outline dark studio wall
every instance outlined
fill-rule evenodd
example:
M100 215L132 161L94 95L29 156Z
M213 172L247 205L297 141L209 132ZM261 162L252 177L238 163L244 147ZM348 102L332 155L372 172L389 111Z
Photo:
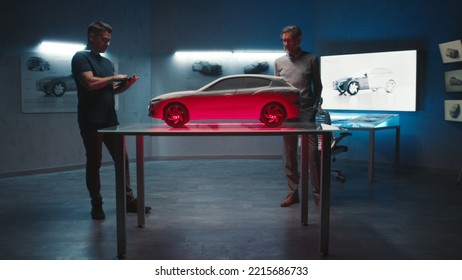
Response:
M114 1L68 1L46 0L36 2L14 1L0 10L0 22L5 28L0 34L0 93L2 97L0 104L0 144L2 156L0 163L0 175L29 171L83 165L85 160L75 113L53 114L22 114L21 109L21 97L20 56L43 39L84 42L86 25L94 19L103 19L114 26L113 40L109 52L118 57L120 72L137 73L142 77L132 93L121 96L119 116L121 122L148 122L146 115L147 100L158 94L191 86L188 81L178 81L169 64L172 53L178 50L282 50L279 34L282 27L288 24L298 24L304 31L303 47L320 55L411 49L417 49L419 53L418 104L416 112L400 113L401 125L401 163L406 166L457 171L462 165L462 153L458 144L462 134L462 123L444 121L443 103L447 99L462 99L462 93L445 93L443 72L462 68L462 64L442 64L438 43L461 39L462 33L459 17L462 2L457 0L423 2L415 0L365 1L318 0L260 1L162 0ZM262 138L232 138L222 141L205 138L175 140L166 138L147 141L146 156L221 156L230 155L281 156L281 138ZM350 146L350 151L341 157L353 160L367 160L367 134L355 133L344 142ZM376 137L376 162L392 163L393 136L392 132L382 131Z
M125 121L141 121L145 116L146 105L136 100L149 100L151 83L150 48L151 44L150 1L142 0L131 2L117 0L81 1L59 1L55 0L29 1L20 0L9 2L0 9L0 22L3 27L0 37L0 117L0 151L2 155L0 159L0 174L13 174L32 171L49 170L83 165L85 161L85 154L78 127L76 113L45 113L23 114L21 106L21 76L20 61L21 55L29 52L43 40L86 43L86 30L89 23L95 20L104 20L113 26L113 34L108 53L119 60L119 73L137 73L141 78L127 94L120 95L119 118ZM110 158L105 151L105 161Z

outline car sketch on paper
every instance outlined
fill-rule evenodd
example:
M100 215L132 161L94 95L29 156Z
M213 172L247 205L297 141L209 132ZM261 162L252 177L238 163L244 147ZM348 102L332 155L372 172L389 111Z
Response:
M449 80L449 84L452 85L462 85L462 80L455 77L451 77Z
M67 91L75 91L77 90L76 86L75 81L72 75L66 76L54 76L48 77L41 79L36 82L36 89L43 92L47 95L63 96Z
M34 57L30 57L27 61L27 69L30 71L46 71L50 70L50 66L49 62L40 57L32 56Z
M447 48L445 52L445 55L450 58L455 59L459 58L459 51L456 49L451 48Z
M201 73L201 74L209 76L216 76L221 75L222 71L222 66L218 64L214 63L210 63L206 61L197 61L193 63L192 67L192 71Z
M244 73L247 74L259 74L268 70L269 68L269 63L266 61L257 61L253 63L244 67Z

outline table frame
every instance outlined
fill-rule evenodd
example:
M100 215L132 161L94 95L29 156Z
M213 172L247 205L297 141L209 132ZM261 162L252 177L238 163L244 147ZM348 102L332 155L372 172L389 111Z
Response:
M372 185L374 177L375 155L375 137L376 131L380 130L393 129L395 130L395 160L394 165L396 174L399 174L400 145L400 125L392 125L394 126L374 127L346 127L338 126L345 130L356 131L369 131L369 144L368 167L368 183Z
M238 124L238 130L220 129L220 125L228 128L230 124L206 124L211 129L191 125L186 128L174 129L159 125L145 124L137 124L121 127L115 127L99 130L99 132L114 135L116 149L114 157L115 166L116 196L117 252L119 259L126 256L126 233L125 170L125 154L126 136L136 136L136 155L138 215L138 226L144 227L145 223L144 206L145 208L144 187L144 136L158 137L165 136L268 136L299 135L301 139L301 170L308 170L308 135L321 135L321 198L320 239L319 243L321 253L328 254L329 246L330 195L331 146L332 138L332 132L339 129L330 125L310 123L292 123L288 126L284 126L276 128L266 128L259 124ZM301 224L308 225L308 172L301 172Z
M395 161L394 163L396 174L399 174L400 146L400 123L398 114L375 114L369 113L365 114L349 113L331 113L331 122L333 126L336 126L344 130L357 131L369 131L369 145L368 168L368 183L372 185L374 177L375 153L375 137L376 131L380 130L395 129ZM372 118L372 120L367 120L368 118Z

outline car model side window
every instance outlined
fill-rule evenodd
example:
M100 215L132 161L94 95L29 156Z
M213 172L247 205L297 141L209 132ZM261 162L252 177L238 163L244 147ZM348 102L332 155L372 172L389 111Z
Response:
M288 83L282 80L273 80L272 83L272 85L270 86L275 87L284 87L291 86Z
M212 85L208 88L205 90L208 91L229 90L235 90L239 88L241 88L245 85L244 80L245 79L239 78L231 78L229 79L225 79L218 82Z
M270 85L271 81L266 79L260 78L248 77L250 78L245 78L245 88L251 88L266 87Z

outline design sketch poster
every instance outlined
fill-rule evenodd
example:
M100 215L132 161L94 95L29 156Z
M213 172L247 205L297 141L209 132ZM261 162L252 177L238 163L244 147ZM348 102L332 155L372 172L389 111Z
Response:
M323 90L322 94L323 102L323 108L337 110L398 111L416 111L416 105L417 57L417 50L386 52L327 56L321 56L321 77L323 85Z
M444 107L445 105L445 120L448 121L453 121L462 122L462 116L461 112L462 100L445 100Z
M54 113L77 112L77 106L78 102L75 82L71 72L71 63L72 55L41 53L28 53L21 56L21 85L22 113ZM116 95L116 108L117 110L118 99Z
M457 40L453 41L439 44L439 47L443 63L451 63L458 62L462 61L462 40Z
M446 92L462 92L462 70L455 70L453 71L449 71L445 72L445 86Z

